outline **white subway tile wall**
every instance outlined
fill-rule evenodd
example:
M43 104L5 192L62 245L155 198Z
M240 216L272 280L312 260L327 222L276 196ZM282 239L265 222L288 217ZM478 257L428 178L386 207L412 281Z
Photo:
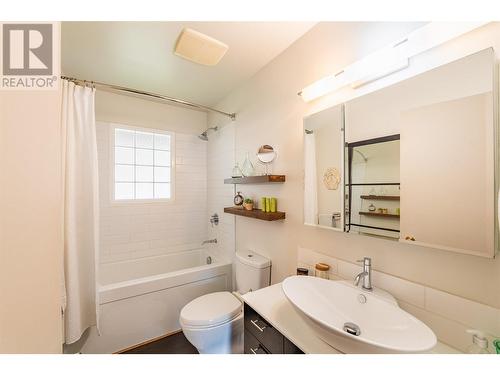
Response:
M494 350L491 346L491 340L500 337L500 310L487 305L476 302L381 272L373 271L372 280L374 285L389 292L397 299L399 306L421 320L433 330L440 341L465 353L472 340L466 329L479 329L486 333L490 342L490 350L493 354ZM314 264L321 262L331 265L330 279L335 280L342 279L353 280L356 274L362 271L361 265L355 264L322 254L310 249L298 247L298 253L297 266L308 268L310 276L314 274ZM371 262L376 269L376 259Z
M179 252L199 248L202 241L207 239L207 143L199 139L196 135L175 133L175 196L173 201L144 203L138 202L111 202L110 185L110 124L105 122L97 122L97 135L101 213L100 218L100 263L107 263L168 253Z

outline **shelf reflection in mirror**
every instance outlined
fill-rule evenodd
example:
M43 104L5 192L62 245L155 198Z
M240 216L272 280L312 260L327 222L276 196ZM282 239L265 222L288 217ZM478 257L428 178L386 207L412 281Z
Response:
M346 200L345 205L346 209L345 228L346 232L394 239L398 239L400 230L399 221L400 171L400 147L399 134L356 142L346 143L345 169L347 178L346 185Z

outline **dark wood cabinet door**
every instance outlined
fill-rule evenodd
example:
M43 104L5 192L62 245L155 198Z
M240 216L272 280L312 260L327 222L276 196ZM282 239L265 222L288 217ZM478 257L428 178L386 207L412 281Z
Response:
M269 354L266 349L252 334L247 331L249 330L245 330L244 333L244 354Z

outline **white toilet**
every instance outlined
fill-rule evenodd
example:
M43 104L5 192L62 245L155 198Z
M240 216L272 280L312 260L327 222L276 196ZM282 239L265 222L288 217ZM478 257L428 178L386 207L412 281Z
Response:
M184 335L201 354L227 354L232 353L239 354L243 353L243 303L234 295L228 291L207 294L193 300L183 307L180 314L180 322ZM235 268L236 289L238 293L243 294L253 290L257 290L270 284L270 277L271 263L269 259L251 251L236 251Z

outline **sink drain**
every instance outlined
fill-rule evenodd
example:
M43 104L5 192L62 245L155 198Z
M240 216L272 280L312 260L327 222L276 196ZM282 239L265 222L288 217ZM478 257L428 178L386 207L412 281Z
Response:
M344 324L343 329L346 332L350 334L355 336L359 336L361 334L361 330L359 326L354 323L350 322L348 322Z

